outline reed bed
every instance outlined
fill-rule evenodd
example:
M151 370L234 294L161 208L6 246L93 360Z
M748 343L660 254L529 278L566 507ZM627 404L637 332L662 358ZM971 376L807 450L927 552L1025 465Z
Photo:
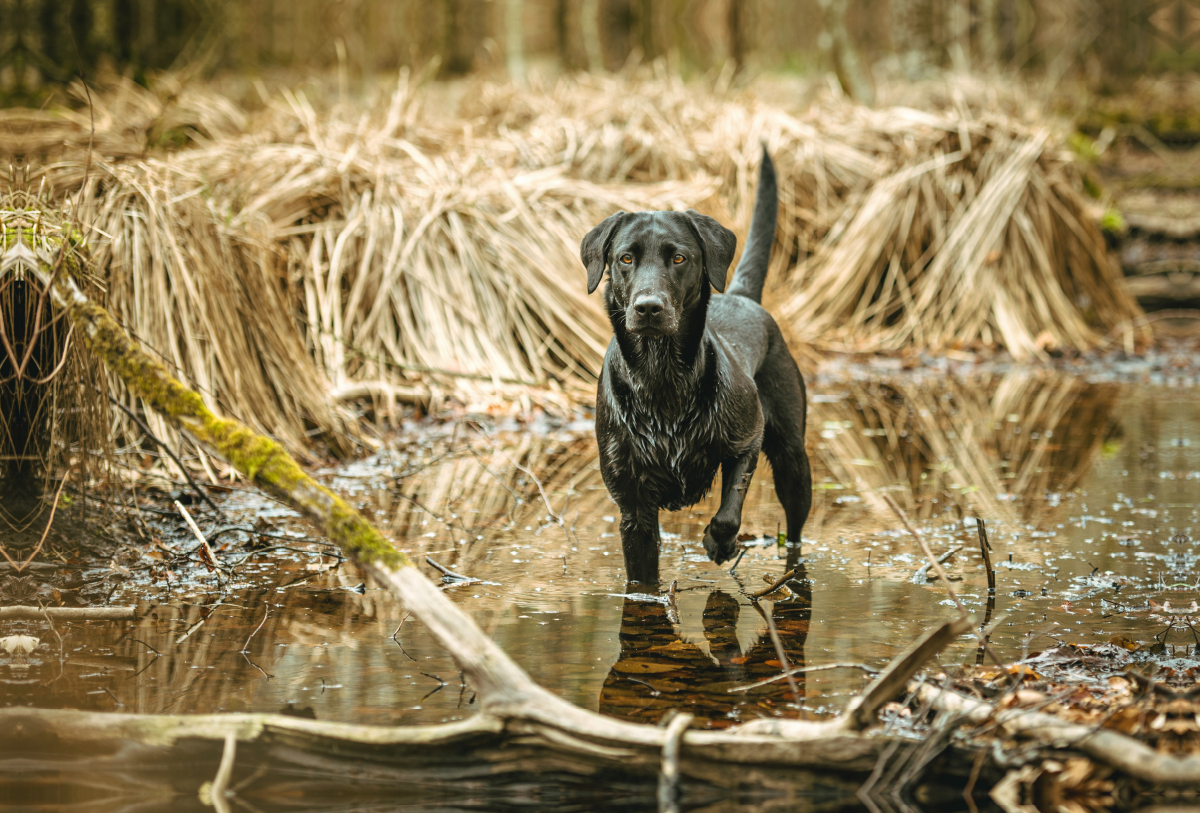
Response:
M931 112L900 108L872 111L833 99L797 114L716 82L697 88L659 70L634 76L584 77L525 87L479 84L453 119L436 119L424 111L425 91L406 74L378 105L314 105L301 92L283 92L253 114L202 87L164 79L153 92L122 82L94 94L90 111L6 111L0 149L39 159L42 169L23 181L83 223L114 312L216 406L298 449L316 435L338 448L349 414L338 404L369 396L380 415L393 414L396 401L538 398L560 407L589 392L610 333L597 297L587 298L577 242L596 222L617 209L700 207L745 235L755 192L760 143L774 153L781 180L780 219L771 275L773 307L791 338L820 350L891 351L1005 348L1022 360L1059 348L1084 349L1139 314L1086 211L1075 170L1049 133L954 96Z

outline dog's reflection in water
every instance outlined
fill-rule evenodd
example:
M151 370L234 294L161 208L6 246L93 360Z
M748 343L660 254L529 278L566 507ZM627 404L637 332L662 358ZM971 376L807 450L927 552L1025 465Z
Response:
M728 692L730 688L780 675L783 667L765 624L750 605L721 590L715 590L707 597L702 620L706 647L681 639L663 604L628 597L624 599L620 637L620 654L605 682L599 700L599 712L635 722L656 723L671 709L687 710L713 727L723 727L765 716L798 717L786 679L744 692ZM811 617L811 588L795 592L790 598L775 601L770 611L789 664L794 668L805 664L804 647ZM737 632L739 616L748 612L761 631L755 642L743 651ZM804 692L804 674L795 676L802 697ZM808 584L802 571L797 574L799 585Z

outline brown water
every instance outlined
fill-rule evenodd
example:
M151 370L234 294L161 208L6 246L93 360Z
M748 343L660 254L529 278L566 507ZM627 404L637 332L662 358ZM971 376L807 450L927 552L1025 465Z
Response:
M878 669L924 630L955 612L943 586L912 583L922 555L881 498L891 493L937 552L964 546L947 564L959 597L984 621L987 593L973 517L985 518L997 563L994 646L1010 661L1059 642L1098 643L1119 635L1143 645L1144 655L1184 670L1200 664L1188 622L1149 601L1186 607L1195 597L1197 550L1171 536L1200 530L1200 417L1193 403L1194 371L1157 372L1135 365L1102 376L1000 368L971 375L855 369L816 379L811 388L809 439L817 489L790 596L759 603L772 617L793 666L854 662ZM603 488L590 426L508 428L494 423L485 432L467 423L414 426L377 456L320 475L365 510L414 557L428 557L483 582L445 588L541 684L582 706L626 719L655 722L670 708L685 707L714 727L768 715L818 716L836 713L870 677L854 667L798 676L801 704L782 681L746 691L730 691L778 674L781 662L748 595L785 571L790 551L771 540L748 550L735 575L707 561L699 541L715 502L663 517L662 588L676 582L675 606L661 592L626 593L615 508ZM0 651L0 704L156 713L286 710L332 721L381 724L434 723L472 715L474 696L446 655L390 595L363 581L354 567L301 540L293 550L246 551L244 533L217 538L223 560L241 562L223 591L197 562L174 565L140 541L129 542L112 564L80 569L86 585L74 593L88 603L141 604L148 612L134 622L0 622L0 639L37 638L32 653ZM290 512L251 492L238 490L223 502L232 522L195 509L206 534L268 518L278 533L305 533ZM747 499L742 531L774 538L783 518L764 462ZM58 561L19 586L0 573L6 597L74 583L73 564ZM176 517L156 518L166 550L194 548ZM969 635L941 656L941 664L975 663L978 653ZM537 476L561 525L550 514L533 477Z

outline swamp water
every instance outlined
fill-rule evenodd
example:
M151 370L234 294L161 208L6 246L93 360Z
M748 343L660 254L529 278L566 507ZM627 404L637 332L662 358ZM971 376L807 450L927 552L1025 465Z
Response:
M810 379L809 438L816 491L801 550L775 544L782 517L764 461L749 492L741 530L754 536L735 574L706 560L699 539L717 500L663 517L662 589L625 589L616 509L603 489L591 427L582 422L563 427L456 424L421 425L370 458L319 475L366 512L416 560L426 557L477 582L446 582L446 589L540 684L585 708L639 722L658 722L669 709L687 708L706 726L722 727L763 716L827 717L842 709L878 669L929 627L955 614L943 585L913 582L924 558L881 496L891 494L938 554L963 546L945 565L961 600L979 617L998 620L991 641L1008 663L1060 644L1105 644L1110 661L1078 666L1078 681L1095 681L1142 659L1182 673L1200 666L1193 600L1200 577L1200 529L1200 414L1193 403L1197 373L1166 362L1070 373L1005 367L903 371L860 367ZM176 515L146 515L159 543L129 538L110 561L79 563L46 557L21 576L0 571L2 604L53 602L139 606L136 621L0 621L0 705L140 713L284 712L344 723L412 725L462 719L472 714L474 697L448 657L390 595L364 582L354 567L309 541L293 514L251 491L233 491L224 498L225 521L195 505L192 509L223 562L237 567L222 589L197 559L178 556L197 547ZM791 666L849 665L795 676L800 703L784 680L750 687L780 674L782 663L768 633L768 614ZM989 612L975 516L985 519L998 575L994 608ZM939 658L943 668L978 662L974 639L966 636ZM798 571L786 590L756 605L747 597L792 568ZM273 549L248 550L249 534L224 528L265 526Z

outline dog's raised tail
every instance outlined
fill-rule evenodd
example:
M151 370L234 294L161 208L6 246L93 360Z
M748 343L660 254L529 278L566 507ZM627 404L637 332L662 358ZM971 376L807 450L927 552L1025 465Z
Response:
M777 186L774 166L764 144L759 182L750 230L743 253L731 283L726 291L726 295L739 295L760 303L769 264L771 248L774 241L777 215Z

